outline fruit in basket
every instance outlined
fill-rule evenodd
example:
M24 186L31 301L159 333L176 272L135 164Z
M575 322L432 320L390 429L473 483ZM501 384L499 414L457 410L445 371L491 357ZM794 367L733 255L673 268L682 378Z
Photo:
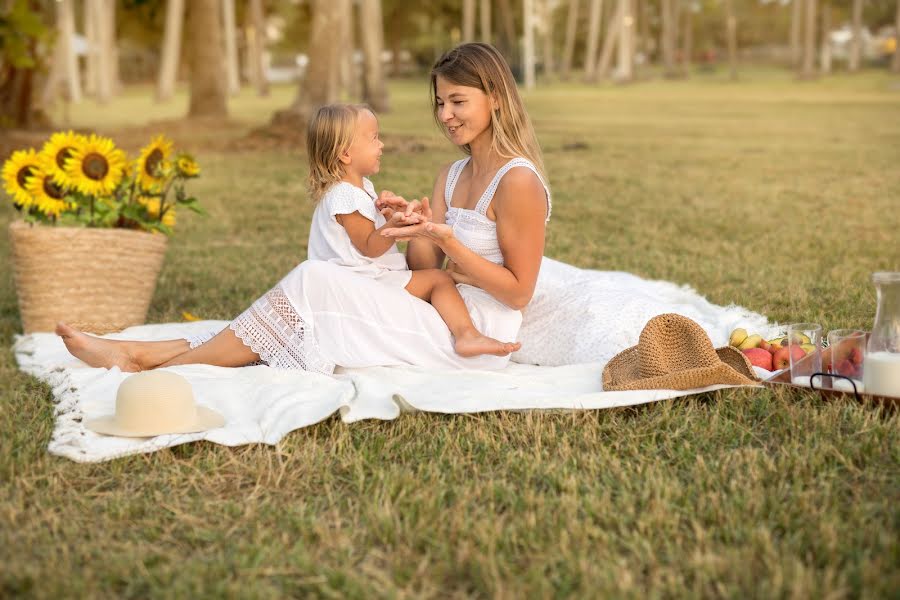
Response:
M754 348L757 348L759 344L762 341L763 337L757 334L754 334L747 337L738 347L738 348L742 350Z
M787 368L790 366L790 359L792 355L795 362L807 355L801 347L795 345L793 346L780 346L772 356L774 369L779 370Z
M738 328L733 331L730 336L729 341L729 345L735 347L739 347L744 340L748 337L748 332L742 328Z
M779 348L783 346L784 338L776 338L766 341L771 347L770 351L774 352Z
M773 370L773 355L767 351L760 348L749 348L742 350L743 354L748 358L752 365L771 371Z
M816 350L816 346L813 344L806 343L808 344L801 344L800 347L807 354L809 354Z
M766 340L762 339L757 347L771 354L773 352L773 348L771 344Z

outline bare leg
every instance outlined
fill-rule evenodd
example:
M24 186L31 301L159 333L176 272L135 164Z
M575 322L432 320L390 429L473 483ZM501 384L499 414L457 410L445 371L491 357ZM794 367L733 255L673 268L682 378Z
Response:
M230 327L226 327L214 337L201 345L182 353L159 365L161 367L188 364L204 364L227 367L241 367L257 361L261 358L247 346L243 342Z
M228 328L201 346L192 350L187 340L182 339L153 342L103 339L83 333L61 322L56 328L56 333L62 337L67 348L71 354L93 367L111 368L115 366L126 372L134 372L177 364L200 363L222 366L241 366L258 360L258 356L242 343ZM221 337L227 333L236 344L222 343ZM215 342L214 352L222 352L222 356L211 356L208 347ZM194 354L203 348L208 348L202 354Z
M458 355L468 357L486 354L505 356L520 349L521 344L504 342L485 336L475 328L464 302L453 280L446 272L436 269L414 271L410 282L406 288L410 293L432 304L444 320L454 337L454 348Z

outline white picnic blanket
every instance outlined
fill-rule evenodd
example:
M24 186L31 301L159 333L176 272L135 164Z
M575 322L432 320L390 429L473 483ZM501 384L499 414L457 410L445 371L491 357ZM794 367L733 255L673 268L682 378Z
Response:
M686 391L667 390L603 392L601 384L602 363L544 367L511 363L504 371L439 371L410 367L380 367L339 371L335 376L257 366L234 369L202 365L187 365L169 369L189 379L198 404L218 411L227 419L225 427L200 433L158 436L154 438L121 438L95 434L84 427L81 421L114 413L117 388L129 374L117 370L91 368L69 354L60 338L47 332L18 336L13 347L20 369L50 384L56 408L56 426L48 448L51 453L80 462L97 462L133 454L149 452L202 439L229 446L256 443L276 444L289 432L321 421L338 412L345 424L365 419L392 420L407 410L440 413L472 413L502 410L545 409L600 409L636 405L730 387L716 386ZM158 340L177 338L228 325L223 320L137 326L105 337L123 339Z

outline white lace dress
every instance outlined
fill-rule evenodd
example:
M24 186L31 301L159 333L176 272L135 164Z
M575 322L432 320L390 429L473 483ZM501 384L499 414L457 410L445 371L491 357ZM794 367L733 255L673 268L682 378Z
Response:
M299 265L228 325L268 366L332 373L336 366L355 368L374 366L412 365L431 368L501 369L508 363L509 357L483 356L464 358L455 353L450 332L438 313L430 304L411 295L394 281L359 273L335 260L307 260ZM495 263L502 263L495 225L485 214L501 178L512 168L524 167L538 173L528 161L516 158L499 171L474 210L448 208L446 220L459 240L473 251ZM459 289L476 327L484 334L502 340L517 340L523 314L505 305L480 288L459 284ZM449 203L461 170L468 158L452 165L444 193ZM209 339L215 332L189 339L193 348Z

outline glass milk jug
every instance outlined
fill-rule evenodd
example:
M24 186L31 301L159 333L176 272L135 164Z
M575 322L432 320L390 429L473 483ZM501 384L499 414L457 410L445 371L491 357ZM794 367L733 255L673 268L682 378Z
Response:
M868 342L864 368L864 381L865 393L884 396L900 397L900 272L877 272L872 277L877 293L877 310L874 325Z

